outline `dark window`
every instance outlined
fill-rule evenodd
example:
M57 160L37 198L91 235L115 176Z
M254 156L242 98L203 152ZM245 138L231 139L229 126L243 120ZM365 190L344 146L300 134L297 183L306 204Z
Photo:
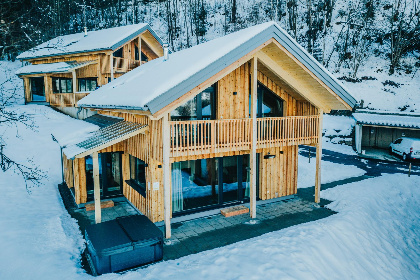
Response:
M119 57L122 58L123 56L123 48L121 48L119 49L113 53L114 58L115 57Z
M72 85L72 79L70 78L61 78L53 77L52 80L53 93L71 93L73 92Z
M403 139L399 138L401 139L397 139L394 143L395 144L400 144L401 143Z
M97 79L95 78L79 78L78 81L78 90L79 92L83 92L94 91L97 87Z
M171 112L171 120L206 120L215 119L215 113L216 115L215 106L216 102L215 101L215 84L197 95L192 99L188 101Z
M141 194L145 197L146 191L146 173L145 169L146 165L145 162L135 157L130 155L129 159L130 163L130 185L135 189Z
M141 61L146 62L148 62L148 58L142 51L141 53Z

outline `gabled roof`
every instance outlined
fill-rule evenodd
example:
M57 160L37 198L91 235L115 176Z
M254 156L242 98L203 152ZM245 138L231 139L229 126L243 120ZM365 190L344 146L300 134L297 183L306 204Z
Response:
M64 73L93 64L97 63L97 61L88 61L80 62L72 61L70 62L63 62L51 63L31 65L28 65L18 69L16 72L16 75L28 75L32 74L55 73Z
M384 126L405 128L409 128L420 129L420 115L409 114L399 113L383 113L385 112L380 113L368 112L361 113L355 112L357 113L353 113L353 117L356 121L357 124L369 125L380 126Z
M92 153L108 147L141 133L148 129L148 125L129 122L123 120L114 123L108 126L101 128L96 131L91 133L86 139L81 142L76 143L68 145L62 149L63 151L68 158L72 158L76 157L81 158Z
M20 54L17 58L21 60L37 58L71 54L104 50L114 50L147 30L151 32L154 37L163 45L162 41L146 22L133 25L130 25L93 31L88 31L87 36L85 36L83 32L69 35L59 36Z
M205 43L171 54L166 61L161 57L139 67L95 91L78 102L79 106L85 107L142 110L149 110L153 114L173 102L186 93L265 43L272 38L278 42L326 85L352 108L357 102L336 78L334 77L281 28L275 22L269 22L245 29Z

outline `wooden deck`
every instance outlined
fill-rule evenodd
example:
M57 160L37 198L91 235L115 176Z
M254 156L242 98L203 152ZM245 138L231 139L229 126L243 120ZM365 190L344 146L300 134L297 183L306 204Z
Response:
M245 119L200 120L190 121L170 121L171 143L170 157L180 157L207 154L214 154L226 152L251 150L251 141L252 119L249 118ZM318 140L319 115L313 115L311 116L299 116L268 118L261 118L257 119L257 149L306 144L316 144Z

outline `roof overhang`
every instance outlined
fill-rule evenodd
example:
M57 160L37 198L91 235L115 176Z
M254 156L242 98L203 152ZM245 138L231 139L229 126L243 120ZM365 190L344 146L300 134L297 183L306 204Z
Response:
M55 73L70 73L75 70L81 68L94 64L99 62L95 60L94 61L74 62L76 61L66 62L61 62L41 64L29 65L25 66L21 68L16 71L16 75L22 76L25 75L35 75Z
M416 129L420 129L420 115L410 114L390 113L380 112L382 113L366 112L357 112L352 114L356 122L356 124L368 126L387 127L397 128Z
M77 158L82 158L86 156L94 153L118 143L119 143L139 134L144 133L149 129L148 125L124 121L120 121L113 124L100 129L96 131L90 136L83 141L63 148L63 152L65 153L67 157L72 159Z

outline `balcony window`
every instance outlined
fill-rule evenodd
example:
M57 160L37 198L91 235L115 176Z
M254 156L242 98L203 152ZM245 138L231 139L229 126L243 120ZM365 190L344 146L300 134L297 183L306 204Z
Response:
M186 102L171 112L171 120L175 121L178 120L208 120L215 119L215 103L216 105L215 96L216 96L215 92L216 84L213 85L194 97L194 98Z
M72 78L61 78L53 77L52 80L52 87L53 93L71 93L73 92L72 83Z
M283 100L277 95L270 90L258 81L257 94L257 118L274 117L283 117ZM251 116L251 106L249 106L249 113ZM250 94L250 105L252 99Z
M78 81L78 91L81 92L85 92L94 91L97 87L97 79L95 78L79 78Z

